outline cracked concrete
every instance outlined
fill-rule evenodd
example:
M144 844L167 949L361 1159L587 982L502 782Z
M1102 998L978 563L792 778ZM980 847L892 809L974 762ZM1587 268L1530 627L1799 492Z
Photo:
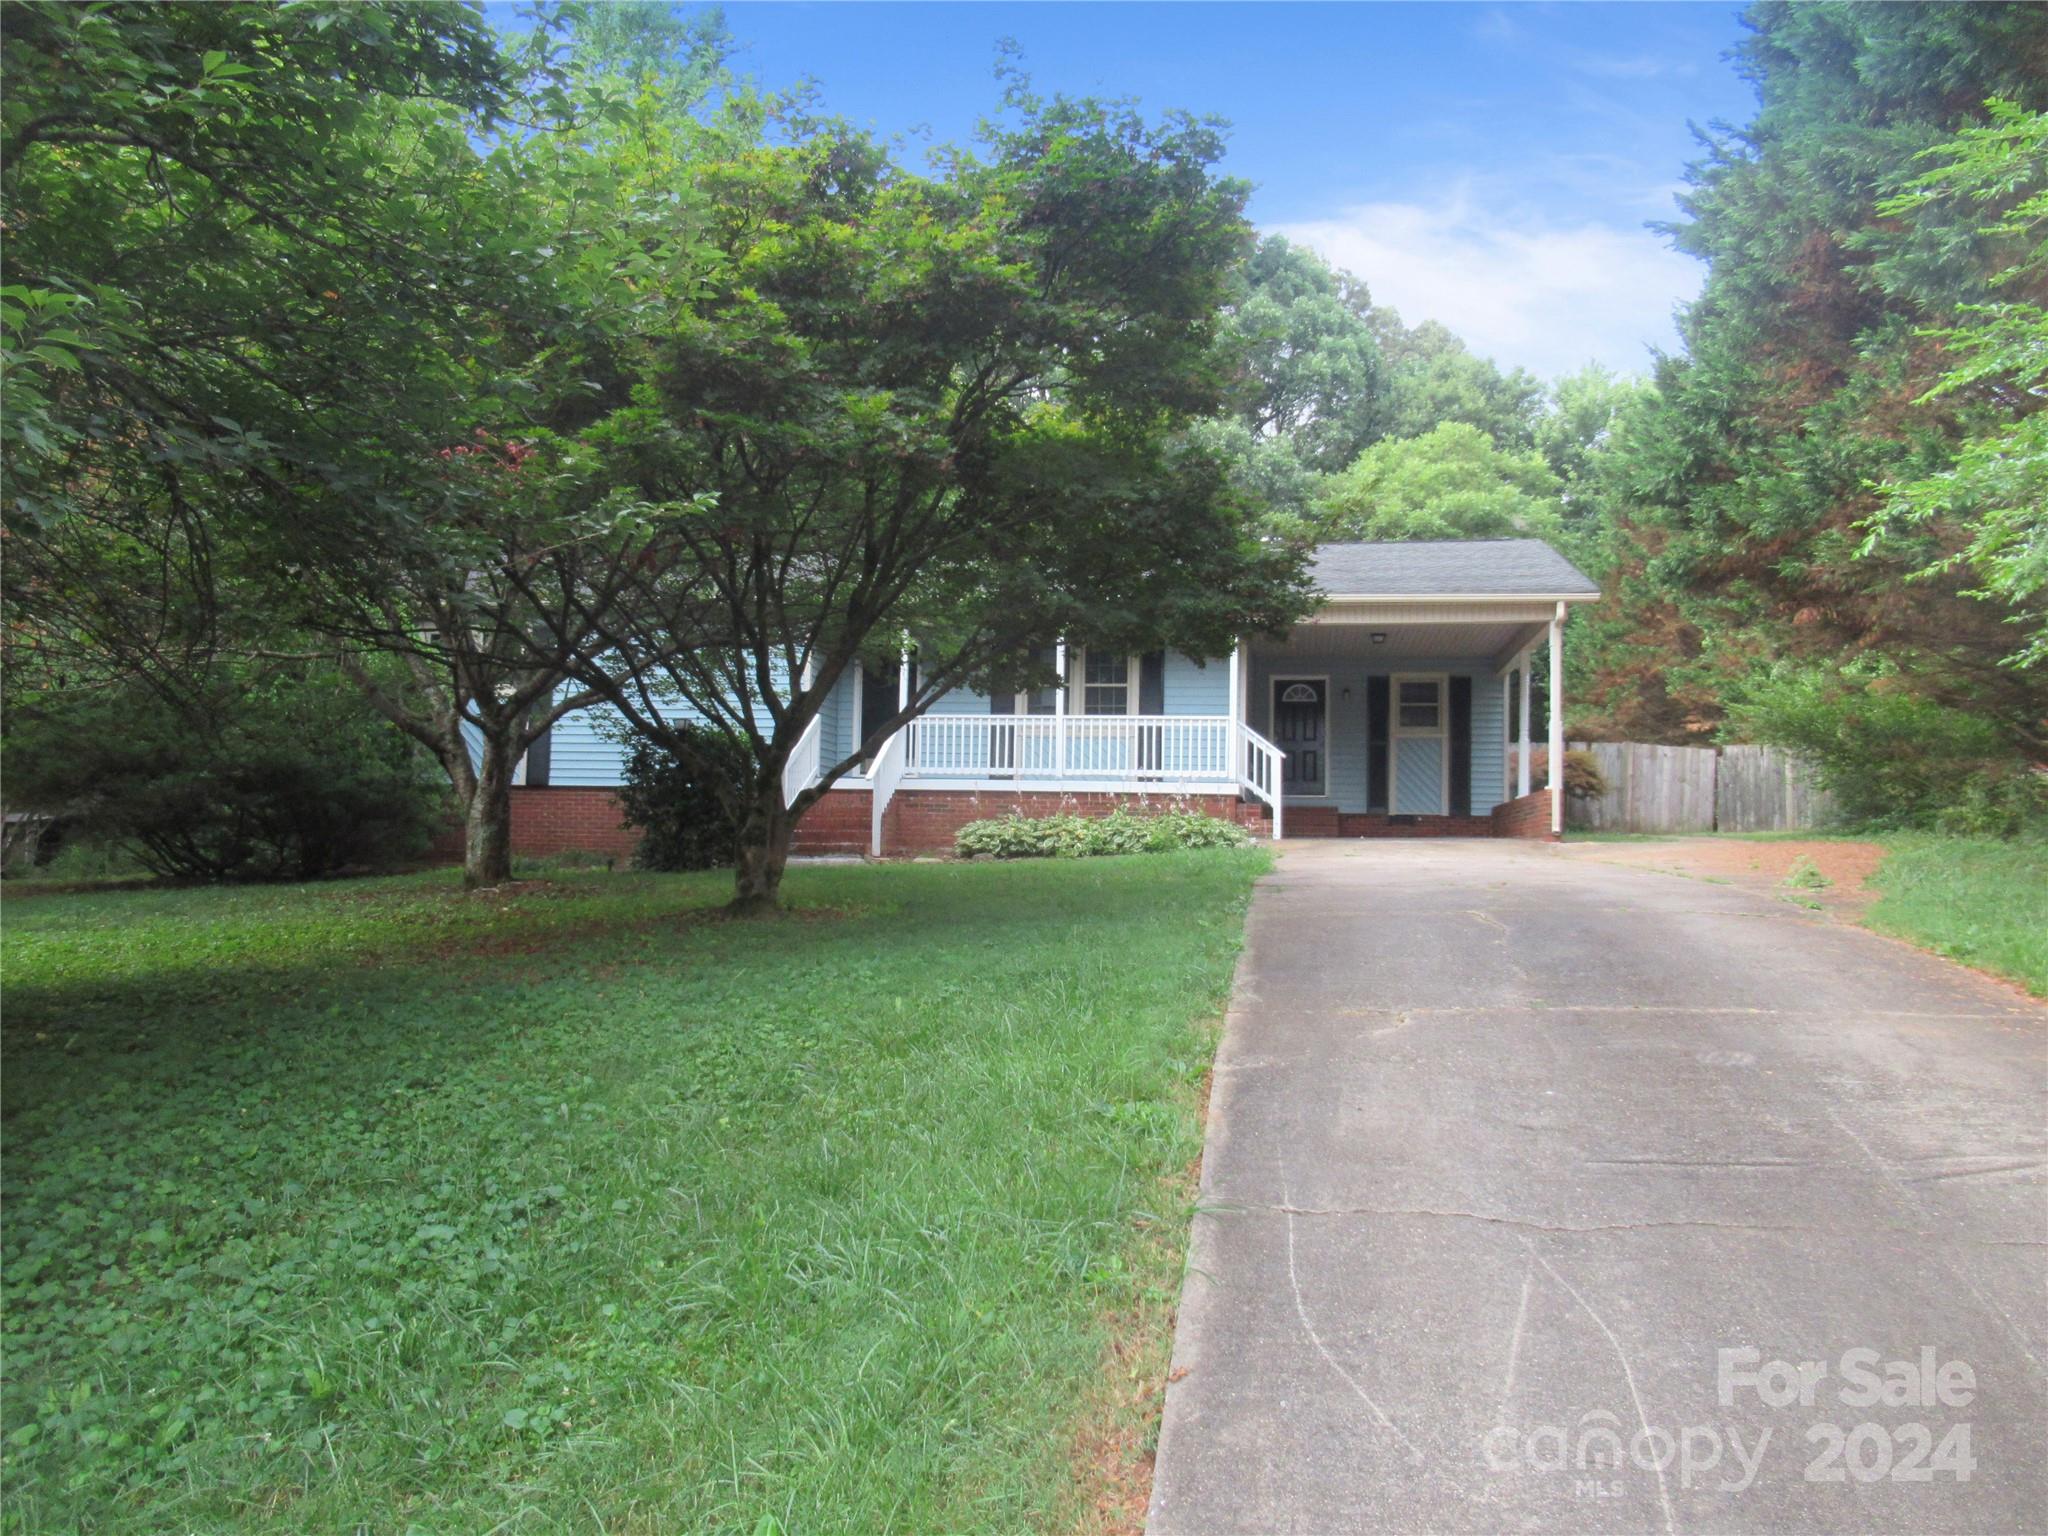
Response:
M1966 971L1750 891L1567 858L1541 844L1332 842L1291 847L1260 892L1219 1058L1194 1243L1179 1323L1149 1527L1156 1535L1360 1531L2022 1531L2048 1528L2048 1324L2042 1251L2048 1232L2048 1013ZM1923 1346L1975 1373L1968 1404L1847 1405L1844 1351L1917 1363ZM1811 1405L1774 1406L1744 1387L1722 1400L1718 1350L1826 1367ZM1968 1478L1865 1476L1878 1452L1906 1472L1912 1423L1942 1435L1967 1422L1975 1465ZM1639 1464L1552 1467L1550 1432L1583 1447L1590 1427L1651 1448ZM1827 1432L1870 1423L1859 1461L1840 1482L1808 1479ZM1712 1435L1727 1453L1716 1469L1656 1456L1657 1436Z

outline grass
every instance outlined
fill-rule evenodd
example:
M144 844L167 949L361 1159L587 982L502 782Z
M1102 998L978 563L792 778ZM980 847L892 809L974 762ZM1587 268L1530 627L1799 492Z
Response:
M1004 1531L1086 1523L1090 1494L1076 1468L1141 1431L1148 1398L1129 1378L1159 1368L1163 1345L1127 1337L1134 1317L1158 1333L1183 1253L1197 1093L1261 853L1215 851L1081 862L801 869L789 877L790 921L739 925L710 917L726 879L570 872L496 896L465 896L442 875L297 887L31 894L6 901L4 1527L11 1531Z
M2048 996L2048 845L2038 841L2007 841L1893 833L1876 838L1889 852L1870 884L1879 898L1864 914L1867 925L1967 964L2011 978L2038 996Z

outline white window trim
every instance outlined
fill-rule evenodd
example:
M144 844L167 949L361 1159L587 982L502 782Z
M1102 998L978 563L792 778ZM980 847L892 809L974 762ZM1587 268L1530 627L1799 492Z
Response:
M1087 717L1087 647L1069 648L1068 714L1078 717ZM1140 696L1141 656L1129 653L1126 657L1126 716L1140 715Z
M1389 676L1389 713L1388 812L1389 816L1405 814L1449 815L1450 751L1448 673L1394 673ZM1399 781L1400 741L1406 737L1440 740L1443 744L1440 753L1439 811L1420 813L1400 811ZM1411 681L1435 683L1438 691L1438 726L1433 730L1403 727L1400 722L1400 684Z
M1330 801L1335 795L1331 747L1333 738L1332 675L1289 671L1274 674L1268 678L1266 726L1269 734L1274 731L1279 689L1283 683L1320 682L1323 686L1323 789L1317 793L1284 792L1285 804Z

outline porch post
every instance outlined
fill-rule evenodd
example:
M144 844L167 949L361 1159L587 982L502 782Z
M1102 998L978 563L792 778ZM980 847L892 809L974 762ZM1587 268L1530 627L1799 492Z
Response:
M1058 683L1055 696L1055 777L1064 777L1067 763L1068 654L1066 640L1062 636L1056 643L1055 660Z
M907 635L900 653L899 676L899 710L907 708L911 697L911 655Z
M1564 822L1564 737L1562 648L1566 607L1560 600L1550 626L1549 685L1549 739L1548 760L1552 834L1561 835Z
M1503 769L1503 801L1510 799L1512 786L1507 777L1505 753L1511 743L1512 664L1501 672L1502 691Z
M1244 771L1244 748L1242 740L1242 724L1243 674L1242 659L1243 643L1240 637L1234 644L1228 660L1227 710L1229 718L1226 734L1226 747L1234 783L1240 781Z
M1532 746L1530 650L1526 648L1518 659L1520 737L1516 797L1525 797L1531 792L1532 784L1531 762Z

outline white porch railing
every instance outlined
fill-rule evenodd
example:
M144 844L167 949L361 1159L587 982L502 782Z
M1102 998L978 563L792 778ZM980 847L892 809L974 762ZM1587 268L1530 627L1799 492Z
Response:
M1063 781L1090 788L1129 785L1134 791L1247 793L1272 808L1274 838L1283 834L1281 781L1284 753L1267 739L1225 716L1065 716L922 715L888 738L852 787L864 785L871 793L870 851L881 854L885 813L899 788L948 783L982 785L1016 784L1052 788ZM818 777L822 756L820 722L813 720L786 765L783 785L786 804Z
M1231 723L1226 717L985 715L922 715L905 729L908 745L903 777L921 781L955 779L987 780L1104 779L1183 783L1187 782L1232 783Z
M786 763L783 775L783 796L785 807L791 805L798 794L818 779L821 764L822 718L814 716Z
M1271 742L1248 727L1241 727L1245 751L1239 783L1270 806L1273 817L1273 837L1277 842L1283 835L1283 802L1282 781L1284 753Z
M899 731L887 739L872 761L869 771L871 794L871 856L881 857L885 812L904 775L906 733Z

